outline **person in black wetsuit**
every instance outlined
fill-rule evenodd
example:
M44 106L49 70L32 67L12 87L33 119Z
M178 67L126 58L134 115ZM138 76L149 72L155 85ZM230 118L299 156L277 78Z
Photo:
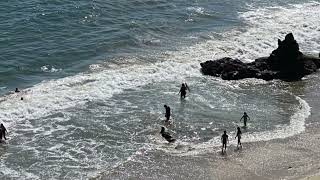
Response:
M1 136L0 134L0 140L1 140L3 136L6 141L6 139L5 135L7 131L3 124L1 122L0 127L0 132Z
M175 139L169 134L171 133L165 132L165 128L163 127L161 127L161 132L160 133L164 139L165 138L169 143L174 142L175 142Z
M181 96L181 98L185 98L186 97L187 89L190 93L190 90L187 84L186 83L182 83L179 93Z
M222 145L222 153L226 152L227 144L227 143L229 140L228 139L228 135L226 133L228 132L224 131L224 133L221 137Z
M250 118L245 111L243 115L240 120L240 122L243 118L244 123L244 127L248 126L247 125L247 120L250 120Z
M238 136L238 141L237 148L240 146L242 149L241 138L242 133L240 127L237 127L237 133L235 137L235 140Z
M171 112L170 113L171 110L169 106L165 105L164 106L165 110L165 114L166 120L164 121L168 122L170 118Z
M2 143L2 138L3 132L2 134L2 129L0 127L0 143Z

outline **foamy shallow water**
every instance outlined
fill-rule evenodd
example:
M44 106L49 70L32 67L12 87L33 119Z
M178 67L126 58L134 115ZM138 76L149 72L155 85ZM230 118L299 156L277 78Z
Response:
M91 71L60 79L44 81L17 94L6 95L0 98L0 116L10 132L8 144L1 144L1 170L0 177L7 178L37 179L50 178L85 178L94 176L99 172L113 168L124 162L134 160L136 156L141 156L150 151L159 151L180 156L191 156L209 152L220 144L220 134L225 129L233 134L243 111L247 111L252 120L243 136L244 142L265 141L277 138L285 138L303 132L305 128L305 120L310 114L310 107L303 97L303 87L277 81L267 82L260 80L249 79L238 81L223 81L217 78L205 77L199 72L200 62L225 56L237 57L246 61L251 61L258 56L267 56L276 46L276 38L282 39L286 33L293 32L303 52L320 49L319 28L320 3L312 2L288 7L271 7L254 9L247 12L239 13L239 19L248 25L241 28L228 31L212 37L207 41L174 51L165 52L165 58L153 63L149 63L106 67L102 65L91 65ZM174 125L167 129L178 139L177 144L179 148L170 147L158 134L163 118L163 104L168 104L173 110ZM192 91L185 101L181 101L177 95L180 83L187 81ZM201 8L196 8L197 13L202 13ZM19 97L25 98L22 102Z

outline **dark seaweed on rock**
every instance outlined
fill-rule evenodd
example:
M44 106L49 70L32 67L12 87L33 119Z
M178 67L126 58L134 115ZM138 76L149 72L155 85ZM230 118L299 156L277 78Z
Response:
M319 67L320 69L320 58L316 57L307 56L303 55L303 53L299 51L299 46L294 37L292 33L286 35L284 40L282 41L278 39L278 48L271 53L269 57L262 57L257 59L253 62L249 63L244 63L238 59L233 59L229 57L225 57L217 60L212 61L212 60L201 63L200 62L202 74L207 75L219 77L225 80L235 80L247 78L255 78L267 80L280 79L288 81L292 81L299 80L304 76L316 72Z

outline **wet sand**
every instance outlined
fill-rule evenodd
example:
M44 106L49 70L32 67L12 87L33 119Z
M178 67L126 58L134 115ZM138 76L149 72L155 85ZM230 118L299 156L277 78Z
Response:
M187 179L248 179L256 180L271 179L302 179L316 175L320 172L320 142L320 133L316 133L319 125L308 127L304 133L285 139L279 139L265 142L245 143L242 151L233 146L229 147L227 154L222 155L219 149L213 149L214 153L197 156L188 156L182 157L172 156L162 153L151 153L144 156L145 160L150 162L150 158L153 163L143 164L144 159L140 159L140 162L127 162L106 173L102 173L97 179Z
M292 179L296 180L307 179L319 179L320 171L320 121L319 123L320 115L320 96L318 92L319 86L315 83L320 79L316 77L307 85L303 91L297 93L311 106L311 114L306 121L306 129L304 132L288 138L282 139L276 139L267 141L247 143L243 143L243 149L239 150L233 145L228 147L227 154L222 156L220 148L213 148L212 151L206 154L190 156L173 156L162 151L148 152L139 156L139 158L126 162L114 168L101 173L96 179L140 179L183 180L189 179L214 180L218 179L229 180L239 179L248 180ZM295 92L295 88L291 90Z
M211 153L201 155L189 156L175 156L159 151L152 152L141 155L135 160L126 162L112 169L102 173L95 179L172 179L176 180L197 179L209 180L220 179L230 180L239 179L251 180L284 179L297 179L316 178L315 175L320 175L320 133L319 129L320 125L317 120L320 116L320 112L314 107L318 105L317 99L309 99L313 106L311 111L311 115L306 122L306 129L303 133L284 139L277 139L263 142L243 143L243 148L239 150L233 145L228 147L227 154L221 155L221 148L214 148Z

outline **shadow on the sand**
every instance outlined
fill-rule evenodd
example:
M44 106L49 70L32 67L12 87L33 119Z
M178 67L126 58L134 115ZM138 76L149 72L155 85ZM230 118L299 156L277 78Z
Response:
M234 150L234 152L240 152L238 153L242 152L242 147L240 146L241 147L236 147Z

